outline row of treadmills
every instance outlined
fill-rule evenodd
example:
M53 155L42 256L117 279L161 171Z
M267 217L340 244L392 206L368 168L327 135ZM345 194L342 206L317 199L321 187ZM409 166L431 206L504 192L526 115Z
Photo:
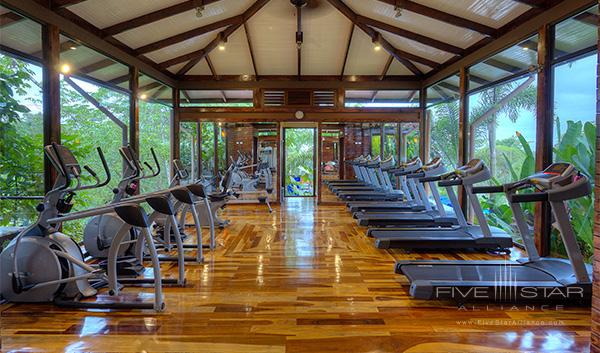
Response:
M590 180L569 163L554 163L542 171L510 184L491 186L477 186L482 183L491 184L491 173L482 160L474 159L453 171L447 172L440 157L434 158L424 165L419 158L414 158L405 163L396 164L393 158L384 160L361 156L345 162L352 166L356 178L349 180L329 180L326 185L343 201L359 225L368 227L366 234L374 239L378 248L465 250L479 250L497 254L509 253L514 244L512 236L501 229L489 225L477 195L482 194L503 193L513 213L513 226L520 235L527 257L516 260L479 261L417 260L396 262L395 271L406 276L410 283L410 295L419 299L450 299L458 302L475 301L517 302L524 301L590 303L592 287L592 268L586 264L570 221L567 201L591 195ZM530 202L548 202L555 220L554 226L560 233L568 258L564 259L539 256L533 234L521 205ZM460 186L477 222L469 223L460 205L457 194ZM444 204L438 188L445 188L449 205Z

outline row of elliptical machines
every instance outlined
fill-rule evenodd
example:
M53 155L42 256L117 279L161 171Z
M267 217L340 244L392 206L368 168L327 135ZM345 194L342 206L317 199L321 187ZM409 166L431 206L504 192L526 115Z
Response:
M82 167L97 181L92 185L82 185L82 169L73 154L66 147L54 144L45 148L46 154L58 172L58 177L54 188L45 196L44 201L38 208L40 215L36 222L18 235L0 255L0 294L4 299L14 302L54 302L59 305L92 308L123 308L163 310L162 284L186 285L184 263L189 260L200 264L203 260L203 247L215 248L214 225L211 221L210 198L227 197L227 192L207 193L201 184L177 185L174 180L168 189L138 195L139 180L160 174L160 166L152 150L156 170L144 163L151 173L147 174L138 158L129 146L121 147L120 152L125 162L124 177L113 191L115 195L111 204L71 213L75 192L105 186L110 182L111 175L101 150L97 149L107 177L102 183L95 172L87 166ZM131 301L116 298L124 285L143 285L154 284L154 303L145 303L138 299ZM61 226L64 222L90 218L84 233L85 254L71 238L59 232ZM198 236L195 244L184 244L176 216L188 212L192 213ZM161 279L160 274L160 261L177 261L179 270L177 279ZM202 245L202 224L199 213L201 209L206 210L211 234L210 244ZM99 303L82 300L97 295L99 288L108 287L108 295L116 300ZM153 277L145 277L145 264L150 261ZM152 233L151 226L159 223L164 233ZM184 257L185 250L196 250L196 257ZM141 206L147 205L153 211L148 215ZM176 256L167 256L170 250L175 250ZM177 178L186 177L182 168L180 174ZM100 261L86 261L90 257Z
M492 251L496 253L508 253L513 244L513 238L507 232L489 225L478 198L480 194L504 193L512 211L516 232L520 234L527 257L516 261L501 260L497 261L398 261L395 268L397 273L407 276L410 283L410 295L420 299L451 299L462 303L473 300L496 301L529 301L585 303L591 300L591 267L585 263L568 214L568 201L589 195L591 191L589 179L569 163L555 163L544 170L516 182L497 186L478 186L492 178L489 170L481 160L475 159L449 173L445 171L438 157L416 169L411 163L399 166L391 172L402 183L413 180L421 186L416 188L409 187L403 201L371 201L348 202L347 206L361 225L368 226L367 235L374 238L376 246L380 248L463 250L475 249ZM538 254L532 233L521 205L527 202L548 202L555 218L555 227L559 231L567 252L568 259L542 257ZM464 190L469 205L476 219L476 224L468 223L458 201L457 192L458 186ZM330 181L329 187L365 184L363 180ZM441 202L437 186L445 188L451 205L450 210ZM431 193L435 202L430 202L425 189ZM424 204L416 205L414 199L420 199ZM350 165L356 165L356 161L350 161Z

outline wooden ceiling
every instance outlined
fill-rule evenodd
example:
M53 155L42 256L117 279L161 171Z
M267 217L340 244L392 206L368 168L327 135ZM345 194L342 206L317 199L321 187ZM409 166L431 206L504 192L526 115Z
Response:
M55 13L84 28L176 80L235 80L252 81L262 78L286 80L299 80L305 78L370 80L375 81L396 80L422 80L497 38L524 22L561 2L557 0L331 0L309 0L309 4L301 10L300 26L303 33L303 43L297 46L296 38L298 10L287 0L154 0L134 1L112 0L35 0ZM0 15L0 29L22 20L18 15L8 12ZM105 59L85 67L86 74L105 69L115 63ZM496 69L506 69L506 64L496 62ZM198 7L203 9L198 17Z

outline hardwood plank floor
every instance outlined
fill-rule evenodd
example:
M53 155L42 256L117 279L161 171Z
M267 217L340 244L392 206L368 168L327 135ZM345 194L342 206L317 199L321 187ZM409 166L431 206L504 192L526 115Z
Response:
M393 273L395 259L434 258L485 259L494 257L479 253L412 253L378 250L342 206L315 206L312 199L291 199L269 215L263 205L233 206L226 210L225 217L232 220L232 225L218 233L218 250L207 254L203 265L188 264L186 268L188 283L185 288L169 287L165 289L166 311L162 313L133 311L117 312L69 310L47 305L2 305L0 325L2 351L189 352L312 352L539 352L589 352L590 328L590 308L568 307L527 310L523 307L477 306L457 307L455 303L413 300L408 296L405 278ZM169 277L176 276L176 267L166 263L162 268ZM126 289L133 294L138 289Z

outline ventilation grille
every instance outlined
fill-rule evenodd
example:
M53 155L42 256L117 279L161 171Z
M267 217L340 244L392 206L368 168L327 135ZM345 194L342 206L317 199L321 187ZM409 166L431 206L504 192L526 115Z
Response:
M331 90L322 90L320 91L314 91L313 94L313 105L317 107L335 107L336 92Z
M285 91L281 90L268 90L263 92L263 105L266 107L280 107L285 105Z

